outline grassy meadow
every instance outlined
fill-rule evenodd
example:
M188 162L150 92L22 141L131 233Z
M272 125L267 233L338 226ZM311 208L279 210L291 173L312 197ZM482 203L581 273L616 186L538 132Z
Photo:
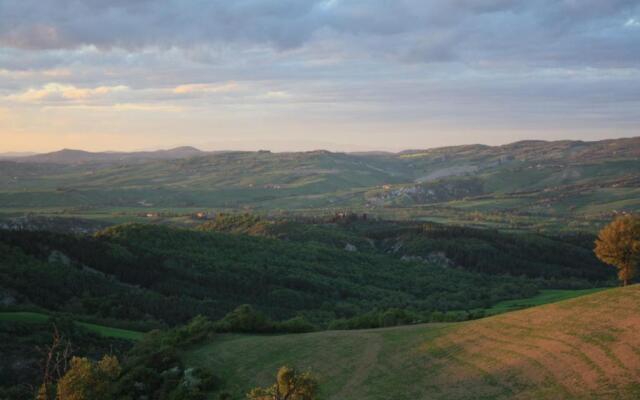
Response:
M570 299L598 292L607 289L601 288L596 288L592 289L570 290L546 289L548 290L541 290L539 294L533 297L520 299L508 300L500 302L485 310L486 315L491 315L528 308Z
M193 349L183 357L187 365L213 367L226 383L224 389L239 398L252 387L270 383L278 367L285 364L312 371L319 378L322 399L508 399L637 399L640 394L640 339L637 334L640 327L640 285L603 291L560 302L463 323L431 324L359 331L331 331L292 335L223 335L206 344Z
M87 330L88 331L109 338L129 340L134 341L139 340L144 336L143 332L129 330L101 325L78 321L73 321L76 325ZM50 316L46 314L33 312L17 312L0 312L0 322L5 321L32 323L46 323L50 318Z

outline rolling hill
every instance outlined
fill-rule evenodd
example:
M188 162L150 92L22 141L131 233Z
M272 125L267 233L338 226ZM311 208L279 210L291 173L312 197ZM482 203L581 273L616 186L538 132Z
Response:
M1 153L0 154L0 159L13 159L36 155L38 153L30 152L3 152Z
M256 335L220 335L211 342L193 349L183 357L190 366L206 366L214 369L226 383L224 389L239 399L253 386L270 384L278 367L286 364L304 369L310 368L320 381L322 399L448 399L637 399L640 395L640 337L636 334L640 329L640 286L634 286L609 290L557 303L504 314L480 320L448 324L432 324L373 330L349 331L331 331L293 335L260 336Z
M58 151L40 154L29 154L22 156L12 157L14 161L28 163L76 164L122 162L140 162L145 160L162 159L171 159L186 158L204 154L207 154L191 146L184 146L166 150L131 152L92 152L70 149L63 149Z
M348 329L403 325L431 321L460 321L593 292L609 284L615 272L597 261L589 248L591 239L504 232L418 223L344 219L335 222L275 221L247 216L222 216L194 230L154 224L126 224L107 228L92 234L0 229L0 338L8 338L0 348L2 355L9 354L10 369L0 369L0 398L33 399L32 386L39 378L37 347L49 343L53 323L63 328L83 354L98 359L115 342L125 350L133 345L124 339L138 339L141 332L159 328L171 329L147 335L139 342L142 348L170 352L172 362L185 349L177 344L206 327L205 336L219 332L303 332L331 328ZM157 347L153 340L163 337L175 335L175 348ZM161 377L168 364L154 363L155 356L148 360ZM217 366L211 376L227 380ZM309 338L332 338L333 331ZM126 363L132 359L130 353L120 353ZM285 341L307 337L290 335ZM189 372L178 362L179 371ZM338 350L351 351L340 344ZM412 332L413 326L401 331Z
M390 153L337 153L318 151L293 153L249 152L204 153L192 148L142 153L90 153L70 150L0 162L0 212L6 215L21 215L26 212L94 217L106 219L155 211L176 215L187 215L199 210L250 209L265 213L280 212L318 214L347 209L378 215L386 218L421 219L515 229L556 229L594 230L617 213L638 211L640 203L640 137L596 142L568 141L553 142L529 141L500 146L473 145Z

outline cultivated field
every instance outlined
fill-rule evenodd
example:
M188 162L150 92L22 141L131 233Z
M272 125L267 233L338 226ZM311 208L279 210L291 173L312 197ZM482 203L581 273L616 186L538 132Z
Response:
M237 335L219 336L214 342L195 349L186 355L187 364L211 366L227 383L227 390L239 399L252 386L269 384L278 366L286 364L312 370L319 379L324 399L538 399L640 399L640 285L625 288L608 290L574 299L464 323L434 324L374 330L350 331L334 331L295 335L261 336Z
M135 331L112 327L84 322L75 321L76 325L80 326L90 332L106 337L129 340L140 340L144 335L144 333ZM11 321L33 323L44 323L49 320L50 316L45 314L32 312L0 312L0 322L5 321Z

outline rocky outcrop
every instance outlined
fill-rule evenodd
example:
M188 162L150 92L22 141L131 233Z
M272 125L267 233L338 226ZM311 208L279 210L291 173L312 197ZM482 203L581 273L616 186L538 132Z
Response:
M345 246L344 250L351 252L357 252L358 250L356 246L352 244L348 243Z

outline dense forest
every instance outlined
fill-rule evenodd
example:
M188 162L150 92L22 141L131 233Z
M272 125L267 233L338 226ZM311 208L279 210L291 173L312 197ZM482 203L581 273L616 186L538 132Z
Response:
M181 324L200 314L217 320L241 304L248 304L276 321L300 316L322 327L337 318L350 318L370 311L398 308L424 313L485 308L501 300L531 296L543 288L581 288L602 285L613 277L613 271L602 266L585 245L590 241L577 238L567 239L434 225L366 221L305 223L292 221L265 221L248 216L223 217L196 230L162 226L131 224L107 228L94 235L70 235L46 232L0 231L2 290L14 303L108 319L149 322L151 326ZM238 222L245 224L252 236L238 229Z
M269 219L250 214L218 214L215 218L200 225L199 230L223 232L275 238L287 241L320 243L336 248L349 248L368 253L383 254L415 261L419 260L459 267L466 270L491 274L506 274L564 281L555 284L571 286L579 279L602 281L610 279L614 276L593 254L594 235L579 233L555 235L526 232L507 232L494 229L484 229L438 224L430 222L370 220L365 215L345 213L326 217L287 219L281 218Z
M419 262L405 262L389 256L349 252L318 244L292 243L270 239L152 226L131 225L111 228L94 237L77 237L45 233L15 232L3 234L1 247L4 257L0 264L4 292L14 293L18 303L114 319L158 321L170 325L184 322L199 314L218 319L242 303L250 304L275 319L285 319L301 315L315 322L327 322L335 318L348 317L377 308L406 308L424 311L463 310L488 306L500 300L534 294L543 283L512 276L493 276Z

